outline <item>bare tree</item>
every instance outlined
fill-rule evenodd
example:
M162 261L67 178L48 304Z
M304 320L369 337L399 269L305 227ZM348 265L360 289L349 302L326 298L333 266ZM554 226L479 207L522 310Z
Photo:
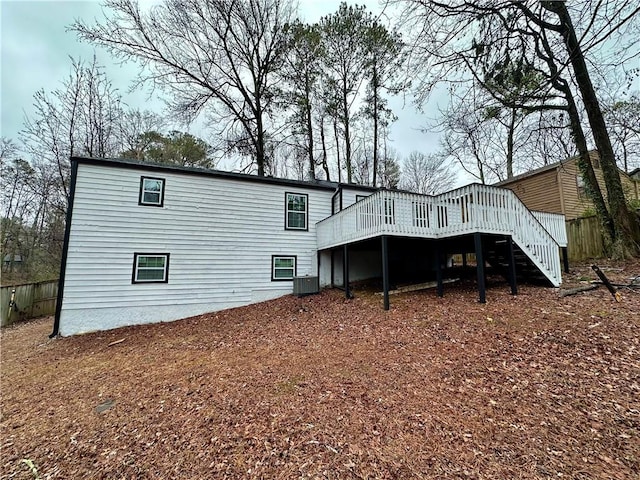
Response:
M144 13L134 0L107 0L106 5L109 10L101 22L91 25L78 20L72 28L82 39L104 47L119 59L139 61L142 67L138 83L149 82L166 90L171 96L173 110L187 120L193 119L205 108L219 121L221 133L226 135L230 148L242 154L251 156L256 165L258 175L264 175L269 162L269 120L276 107L276 77L274 73L280 69L286 49L285 26L291 21L294 10L289 0L167 0Z
M600 104L593 85L590 74L584 55L584 51L574 27L573 20L566 5L562 2L541 1L542 8L554 13L557 17L558 23L547 27L561 35L569 55L569 59L588 119L593 137L599 153L601 166L607 190L607 197L610 214L613 220L615 231L616 255L623 257L630 255L640 254L640 221L629 211L620 178L612 145ZM603 16L610 23L608 27L613 30L620 27L611 21L625 23L640 12L640 6L635 5L632 11L623 13L619 12L610 17L606 11L602 11ZM601 13L597 7L593 15Z
M637 42L624 42L619 32L637 21L640 9L635 2L590 1L577 3L570 14L565 2L544 2L505 0L490 3L458 1L451 2L407 0L405 14L410 14L413 25L421 28L415 41L414 56L423 72L419 83L426 92L441 78L453 76L456 81L461 81L465 75L481 85L506 107L517 108L530 112L542 110L566 110L580 156L578 162L588 192L605 227L614 241L616 255L622 256L637 253L640 227L626 207L607 131L599 107L599 102L590 80L587 54L594 52L615 37L616 45L609 44L618 52L613 64L639 54ZM490 82L504 66L513 64L514 58L522 73L534 72L541 81L518 96L503 93L514 91L491 88ZM584 130L578 105L580 99L586 112L594 142L599 150L607 191L608 210L594 175L588 154L587 137ZM578 36L572 22L576 17L581 30ZM593 70L606 68L602 61Z
M579 155L571 134L571 128L565 112L549 111L540 111L528 116L522 131L527 133L521 144L520 149L521 156L529 160L527 170L533 169L570 158Z
M450 190L455 183L456 176L454 171L446 156L434 154L429 155L413 150L405 160L402 172L402 180L401 185L403 189L423 194L433 195Z
M0 161L2 184L2 195L0 199L1 210L0 257L9 259L3 266L3 280L12 282L33 281L55 278L59 267L62 239L60 225L55 221L60 218L58 209L52 207L51 200L56 198L55 181L55 174L47 162L39 161L32 164L22 158L15 143L2 138L2 149Z
M38 158L51 166L56 173L56 183L59 194L59 208L65 211L68 194L69 158L75 155L106 157L115 155L120 149L118 124L122 113L120 96L94 58L90 63L72 59L71 73L59 88L50 93L40 90L34 96L35 115L25 119L24 128L21 134L26 151L34 158Z
M140 161L144 160L144 153L149 147L154 139L144 133L148 132L161 131L165 122L160 116L153 112L147 110L143 111L136 109L131 109L123 112L119 126L119 135L121 154L129 158L133 158Z
M624 171L628 173L635 168L640 167L640 94L635 94L624 100L616 100L604 105L604 111L611 134L614 149L621 165Z
M483 184L490 183L505 179L506 166L506 159L503 146L506 142L499 123L486 113L486 97L481 96L481 91L474 89L470 89L461 96L451 95L449 104L445 111L440 112L441 116L439 126L443 134L441 141L442 153L455 161L469 174Z

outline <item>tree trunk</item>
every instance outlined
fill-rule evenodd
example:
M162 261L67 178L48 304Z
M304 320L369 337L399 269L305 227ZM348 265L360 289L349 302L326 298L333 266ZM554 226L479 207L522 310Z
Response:
M341 169L340 154L340 144L338 134L338 127L337 122L338 122L337 118L334 118L333 125L335 141L336 141L336 152L338 176L338 182L341 183L342 181Z
M352 183L352 175L351 152L351 148L349 123L349 108L347 94L347 90L346 79L344 79L342 92L343 96L342 101L342 111L343 109L342 121L344 126L345 142L345 163L347 174L347 183Z
M585 184L586 194L593 204L597 215L603 227L603 231L605 234L605 250L609 249L616 235L614 223L608 210L594 171L590 157L586 140L573 95L568 85L564 84L555 88L563 92L567 103L567 109L572 133L579 155L577 164Z
M263 113L261 106L261 100L259 95L255 95L255 107L254 111L256 123L256 132L255 143L257 171L258 176L264 176L265 174L266 159L265 150L265 134L262 115ZM260 89L259 85L256 85L256 93Z
M324 126L324 118L322 118L320 125L320 133L322 148L322 167L325 173L327 181L330 181L330 172L327 161L327 151L325 135Z
M312 113L310 97L311 97L311 88L308 76L306 79L305 92L306 96L305 101L305 112L307 128L308 145L309 175L311 180L315 180L315 168L314 149L313 132Z
M258 171L257 172L258 176L265 176L265 168L266 160L265 162L264 135L264 131L261 118L258 115L256 119L257 127L257 135L255 148L256 150L256 162Z
M372 184L375 188L377 184L378 160L378 91L379 87L378 83L377 66L374 61L372 81L373 99L373 119L374 123L373 142L373 180Z
M516 109L512 108L510 113L511 115L508 132L507 145L507 157L506 161L507 179L513 178L513 167L514 145L515 124L516 120Z
M614 255L622 258L640 254L640 225L636 217L632 215L627 206L618 169L616 164L615 157L601 109L589 75L588 69L568 11L564 2L543 1L544 8L555 13L558 17L560 22L560 30L569 54L578 87L580 91L596 145L600 155L600 161L607 190L610 215L613 221L615 233L614 242Z

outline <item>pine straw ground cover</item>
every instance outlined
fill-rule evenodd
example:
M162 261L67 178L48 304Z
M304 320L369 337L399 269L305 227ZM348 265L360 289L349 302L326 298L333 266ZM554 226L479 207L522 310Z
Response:
M504 283L492 283L486 306L479 304L472 282L447 287L442 300L431 290L393 296L389 313L382 310L380 296L362 292L348 302L338 290L300 299L292 297L166 324L134 327L49 341L51 318L23 324L2 331L1 473L3 478L35 479L36 474L23 459L30 461L41 479L52 478L332 478L639 478L640 463L640 294L626 289L619 304L604 288L560 299L556 290L522 285L518 296L510 296ZM623 282L640 273L640 262L602 268L613 281ZM569 283L596 276L585 267L576 270Z

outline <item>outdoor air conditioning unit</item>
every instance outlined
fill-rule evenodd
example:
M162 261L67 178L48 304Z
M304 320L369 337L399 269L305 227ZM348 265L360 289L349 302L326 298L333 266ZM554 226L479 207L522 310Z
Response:
M317 276L306 276L304 277L294 277L293 282L293 294L301 297L307 295L319 293L319 280Z

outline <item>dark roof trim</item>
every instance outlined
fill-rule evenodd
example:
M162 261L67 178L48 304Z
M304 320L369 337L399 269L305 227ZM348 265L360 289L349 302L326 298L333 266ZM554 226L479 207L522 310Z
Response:
M555 169L563 168L568 163L577 161L580 156L575 156L564 160L544 166L534 170L517 175L510 179L504 180L493 184L493 186L504 186L523 179L528 178ZM597 150L592 150L588 152L592 161L600 158ZM618 167L620 174L630 177L634 172L628 174L622 169Z
M515 176L509 179L494 183L493 186L501 186L510 184L513 182L526 178L532 177L539 174L556 169L574 159L572 158L563 161L550 164Z
M240 173L215 170L209 170L200 168L144 163L128 159L103 158L81 157L71 157L71 161L81 164L86 164L129 169L139 169L157 172L163 172L179 174L194 175L240 181L263 183L275 185L290 186L304 188L330 190L335 191L338 187L375 191L377 188L352 184L343 184L321 180L311 181L306 181L269 177L263 177Z

